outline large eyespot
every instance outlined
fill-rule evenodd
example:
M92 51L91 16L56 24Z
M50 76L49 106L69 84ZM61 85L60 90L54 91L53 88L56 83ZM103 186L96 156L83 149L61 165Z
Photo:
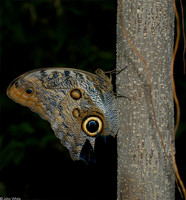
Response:
M74 89L70 92L70 96L75 100L77 100L81 98L82 96L81 91L78 89Z
M103 128L103 123L102 119L96 116L89 116L87 119L86 117L82 124L82 128L84 132L88 135L93 137L102 132Z

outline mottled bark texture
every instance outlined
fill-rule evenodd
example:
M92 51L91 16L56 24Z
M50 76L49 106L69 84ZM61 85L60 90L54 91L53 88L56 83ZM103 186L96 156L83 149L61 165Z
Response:
M117 139L118 143L118 200L138 199L143 200L147 199L150 200L156 199L161 200L174 200L175 187L174 176L169 163L165 157L158 132L155 126L149 92L149 84L146 71L145 66L133 49L122 32L119 16L117 16L117 71L127 66L127 69L118 74L116 82L118 95L122 95L129 98L118 98L118 104L120 116L120 128ZM170 74L171 59L173 51L174 35L174 12L171 0L158 1L150 0L138 0L136 1L122 0L122 12L123 26L127 34L134 45L148 65L151 79L152 97L156 115L157 124L161 132L165 146L166 151L171 161L171 153L170 146L171 138L174 128L174 115L173 98ZM120 0L118 0L118 14L120 6Z

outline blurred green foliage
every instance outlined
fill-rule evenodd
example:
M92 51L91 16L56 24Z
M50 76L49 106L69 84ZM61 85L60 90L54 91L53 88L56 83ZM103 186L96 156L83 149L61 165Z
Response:
M0 196L7 197L20 197L24 199L89 199L105 199L109 200L116 199L116 180L117 164L116 145L115 141L110 140L105 148L97 149L98 153L98 162L94 165L85 165L82 161L74 162L71 159L67 150L60 143L53 133L49 124L27 108L21 106L13 102L6 95L6 89L9 83L15 78L25 72L35 68L48 67L70 67L82 69L92 72L99 67L106 71L115 68L116 24L116 14L117 2L114 0L79 0L75 1L71 0L4 0L0 2L0 118L1 122L0 131ZM181 174L184 179L186 166L185 160L182 155L185 145L186 119L185 112L182 112L180 128L177 137L177 158ZM182 73L178 67L175 70L177 89L181 107L184 108L186 100L186 92L185 81ZM180 45L179 54L176 61L177 66L182 66L182 59L183 45Z

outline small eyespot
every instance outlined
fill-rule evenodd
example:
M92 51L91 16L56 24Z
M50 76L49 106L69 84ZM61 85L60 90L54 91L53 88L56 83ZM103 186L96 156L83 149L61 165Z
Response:
M28 88L26 91L27 94L30 94L34 91L30 88Z
M20 83L20 79L19 81L15 82L14 86L15 84L15 88L17 88Z
M20 78L18 78L12 82L11 85L12 87L13 83L16 89L18 86L21 82L19 79Z
M75 108L72 112L73 116L76 118L78 118L80 114L80 110L77 108Z
M77 100L81 98L82 96L81 91L78 89L74 89L70 92L70 96L75 100Z
M95 116L91 116L87 118L83 121L82 126L83 131L88 135L93 137L96 136L96 135L101 133L103 129L103 124L102 120L99 117Z
M18 82L19 78L17 78L13 80L10 85L11 86L15 85L15 88L16 86L19 81Z

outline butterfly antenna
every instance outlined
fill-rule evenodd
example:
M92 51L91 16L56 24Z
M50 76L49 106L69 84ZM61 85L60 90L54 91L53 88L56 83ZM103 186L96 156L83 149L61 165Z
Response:
M105 72L106 75L107 73L110 74L114 74L118 75L119 74L127 68L127 66L125 66L125 67L118 71L117 72L116 68L113 70Z

